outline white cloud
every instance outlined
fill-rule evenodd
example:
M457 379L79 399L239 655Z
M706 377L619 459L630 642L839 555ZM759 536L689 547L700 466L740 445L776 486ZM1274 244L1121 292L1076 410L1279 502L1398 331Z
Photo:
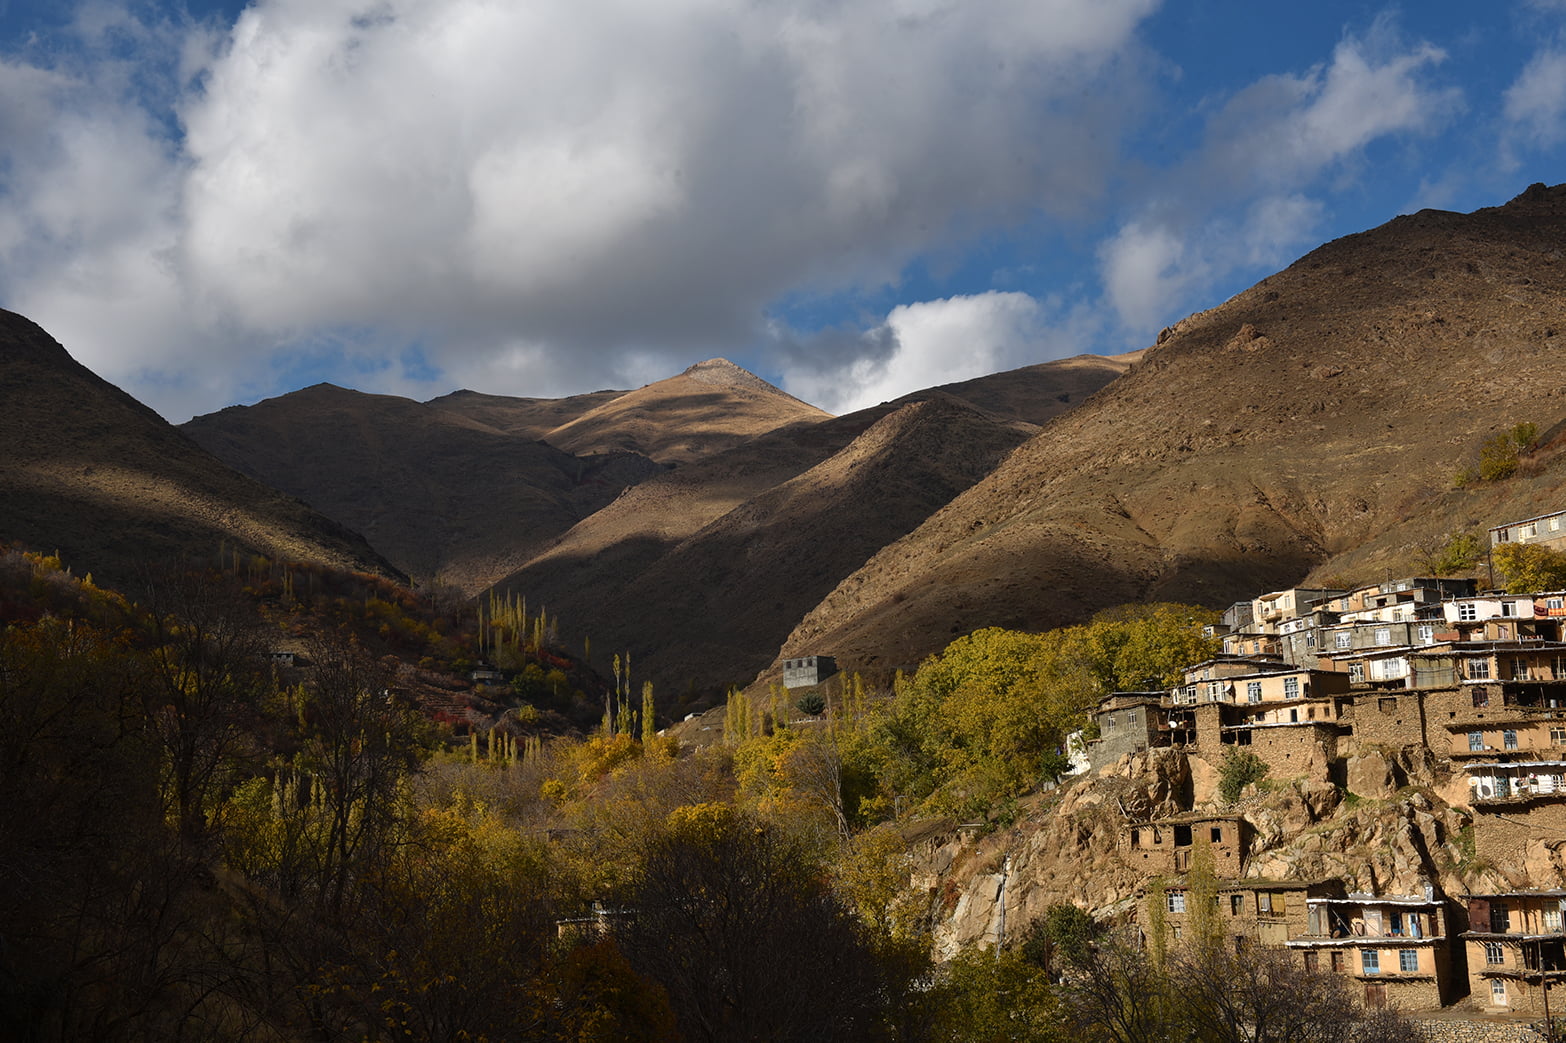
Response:
M225 36L207 26L149 27L100 2L79 19L84 59L14 60L2 68L48 106L0 93L0 126L49 113L29 134L46 142L0 184L16 217L0 225L0 296L59 335L88 363L170 414L224 404L201 398L265 384L275 358L334 331L385 330L389 340L424 344L431 362L451 373L511 379L487 390L548 394L574 374L632 374L651 353L729 350L756 335L765 306L783 292L887 281L917 252L998 219L1030 213L1081 214L1101 193L1138 80L1134 32L1158 0L868 0L800 5L702 0L541 0L523 5L456 0L256 0ZM167 72L153 87L105 57L128 38Z
M1549 49L1538 52L1528 63L1504 95L1504 117L1507 125L1505 135L1508 153L1518 147L1537 148L1554 146L1566 140L1566 51Z
M1200 146L1166 175L1164 185L1100 247L1099 260L1106 302L1114 308L1132 343L1145 343L1158 328L1176 320L1224 278L1237 271L1280 265L1308 245L1325 212L1322 203L1306 194L1323 177L1351 165L1372 144L1389 136L1429 133L1451 117L1461 105L1460 93L1429 83L1429 71L1446 60L1443 52L1427 43L1400 44L1390 22L1383 18L1363 37L1347 37L1335 48L1331 61L1297 75L1269 75L1240 90L1212 113Z
M835 366L797 360L785 370L784 385L788 392L838 414L872 406L914 391L1057 358L1084 350L1092 320L1082 314L1058 316L1045 304L1022 292L989 292L894 307L880 326L863 335L858 352L834 345Z

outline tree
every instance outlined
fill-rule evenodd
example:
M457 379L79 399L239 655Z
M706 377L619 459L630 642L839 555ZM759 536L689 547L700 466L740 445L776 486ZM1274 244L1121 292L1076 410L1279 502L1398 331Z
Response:
M146 603L150 613L153 683L143 688L144 710L163 753L165 798L183 838L198 841L206 831L208 814L240 778L238 759L253 748L263 697L272 684L262 656L266 650L256 614L232 578L186 570L145 577Z
M614 927L614 936L635 972L660 984L667 992L685 1039L708 1041L807 1039L855 1040L869 1036L880 1011L881 980L873 951L849 914L824 885L819 869L799 841L726 805L704 804L676 810L646 851L639 879L619 899L627 914Z
M1566 554L1537 544L1507 543L1494 548L1492 562L1505 578L1505 591L1510 594L1527 594L1566 589Z
M1222 800L1231 804L1238 801L1245 787L1262 779L1269 773L1270 766L1252 751L1230 748L1219 768L1219 795Z

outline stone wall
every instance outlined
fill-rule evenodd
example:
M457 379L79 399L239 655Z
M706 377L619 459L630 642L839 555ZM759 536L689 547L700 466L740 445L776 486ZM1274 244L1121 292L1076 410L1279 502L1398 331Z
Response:
M1428 693L1416 690L1389 690L1357 694L1354 698L1353 725L1356 745L1360 748L1372 745L1391 747L1426 744L1429 740L1425 725ZM1445 736L1444 730L1436 739L1440 743Z
M1426 1043L1543 1043L1547 1039L1544 1033L1526 1024L1509 1022L1487 1022L1452 1020L1432 1020L1416 1022L1421 1038Z

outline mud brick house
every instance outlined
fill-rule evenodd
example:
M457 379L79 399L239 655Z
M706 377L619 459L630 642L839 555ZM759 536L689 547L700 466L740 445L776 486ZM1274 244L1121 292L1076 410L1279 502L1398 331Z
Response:
M1462 936L1466 949L1470 994L1476 1007L1491 1011L1543 1012L1548 988L1550 1005L1566 1001L1559 987L1566 978L1566 957L1563 953L1562 911L1566 904L1566 889L1474 895L1467 896L1469 928Z

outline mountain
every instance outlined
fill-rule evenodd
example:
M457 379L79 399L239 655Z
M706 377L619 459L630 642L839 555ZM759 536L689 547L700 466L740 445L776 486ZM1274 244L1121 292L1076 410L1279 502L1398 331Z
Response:
M1037 429L1032 425L990 414L951 396L934 393L921 402L879 407L815 424L793 424L641 484L570 532L501 585L588 631L601 660L619 650L629 650L637 674L684 692L746 681L765 665L791 626L841 578L981 477Z
M617 450L636 452L662 463L681 464L729 448L745 440L789 424L824 420L830 415L787 394L728 360L718 358L695 364L678 375L613 398L540 436L555 447L576 454L599 453Z
M398 573L356 534L292 498L241 475L187 439L154 412L80 365L40 327L20 315L0 310L0 493L0 537L46 551L58 550L69 567L132 586L146 571L170 562L214 558L224 544L284 560L310 561L398 578Z
M779 655L834 654L850 666L886 669L914 663L958 634L987 625L1040 629L1082 620L1099 608L1129 601L1172 599L1218 605L1311 578L1360 581L1416 571L1420 548L1450 529L1487 526L1560 506L1561 460L1553 449L1534 454L1516 478L1454 489L1453 474L1476 461L1481 441L1522 421L1548 429L1566 415L1560 360L1566 338L1566 186L1534 186L1506 205L1465 214L1426 210L1329 243L1219 306L1178 322L1122 376L1082 406L1051 421L991 474L842 581L790 634Z
M284 396L195 418L182 427L193 440L238 469L302 499L364 535L402 569L422 581L437 578L471 594L521 565L540 547L615 498L624 489L663 469L638 454L617 452L579 458L537 440L534 429L572 408L519 400L461 394L430 404L320 384Z
M191 438L238 469L300 498L364 534L394 562L419 580L438 580L473 594L517 569L567 530L649 477L783 426L816 423L829 415L798 401L725 359L713 359L633 392L604 391L558 399L511 398L461 391L422 404L394 396L366 394L323 384L247 406L237 406L191 420L183 429Z

